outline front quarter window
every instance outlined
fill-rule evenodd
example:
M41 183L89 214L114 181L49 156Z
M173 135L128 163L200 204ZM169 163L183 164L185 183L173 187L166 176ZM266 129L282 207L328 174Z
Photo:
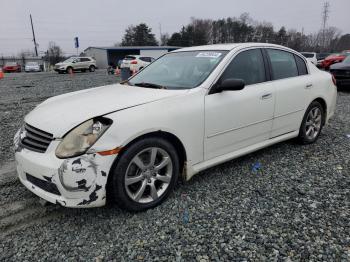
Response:
M181 52L168 53L145 68L136 75L130 79L128 83L131 85L144 86L146 87L155 86L163 87L167 89L190 89L198 86L203 83L223 58L229 51L185 51Z

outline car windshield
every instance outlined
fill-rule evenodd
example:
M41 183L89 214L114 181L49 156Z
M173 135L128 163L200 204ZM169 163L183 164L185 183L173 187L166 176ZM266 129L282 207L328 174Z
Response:
M9 62L5 63L5 66L15 66L18 64L15 62Z
M190 89L199 86L210 74L228 52L229 51L185 51L179 52L169 53L163 56L145 68L127 82L130 84L139 86L159 88L163 87L167 89Z
M314 55L313 53L309 53L304 52L300 53L305 57L307 58L311 58L315 56Z

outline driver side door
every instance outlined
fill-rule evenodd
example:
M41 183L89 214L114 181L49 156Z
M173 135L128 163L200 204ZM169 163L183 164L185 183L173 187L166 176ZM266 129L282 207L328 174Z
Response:
M236 55L226 68L224 72L220 77L217 84L219 84L226 79L243 79L245 82L245 87L241 90L237 91L209 92L205 98L205 127L204 150L204 158L207 160L262 142L268 139L272 128L275 100L275 92L274 87L269 80L271 79L266 66L267 61L264 57L261 49L257 48L242 51Z

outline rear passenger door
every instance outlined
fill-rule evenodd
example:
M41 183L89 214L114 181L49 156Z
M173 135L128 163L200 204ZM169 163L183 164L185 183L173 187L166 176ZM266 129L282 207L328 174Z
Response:
M307 67L304 59L297 55L287 51L278 49L268 49L264 49L270 65L272 81L276 91L274 117L271 135L271 138L275 137L299 130L301 122L309 100L310 94L310 90L312 87L311 77L308 73Z

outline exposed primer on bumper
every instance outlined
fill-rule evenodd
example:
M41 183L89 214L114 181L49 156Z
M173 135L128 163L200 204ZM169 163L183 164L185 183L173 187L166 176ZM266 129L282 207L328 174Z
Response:
M116 156L115 155L107 156L100 156L97 154L86 154L78 157L67 159L59 159L54 156L54 151L43 154L30 151L25 148L15 153L18 175L22 184L35 194L51 203L58 204L68 207L96 207L105 205L106 201L106 186L109 171ZM46 182L54 184L61 195L54 194L46 190L39 185L28 181L27 174Z

